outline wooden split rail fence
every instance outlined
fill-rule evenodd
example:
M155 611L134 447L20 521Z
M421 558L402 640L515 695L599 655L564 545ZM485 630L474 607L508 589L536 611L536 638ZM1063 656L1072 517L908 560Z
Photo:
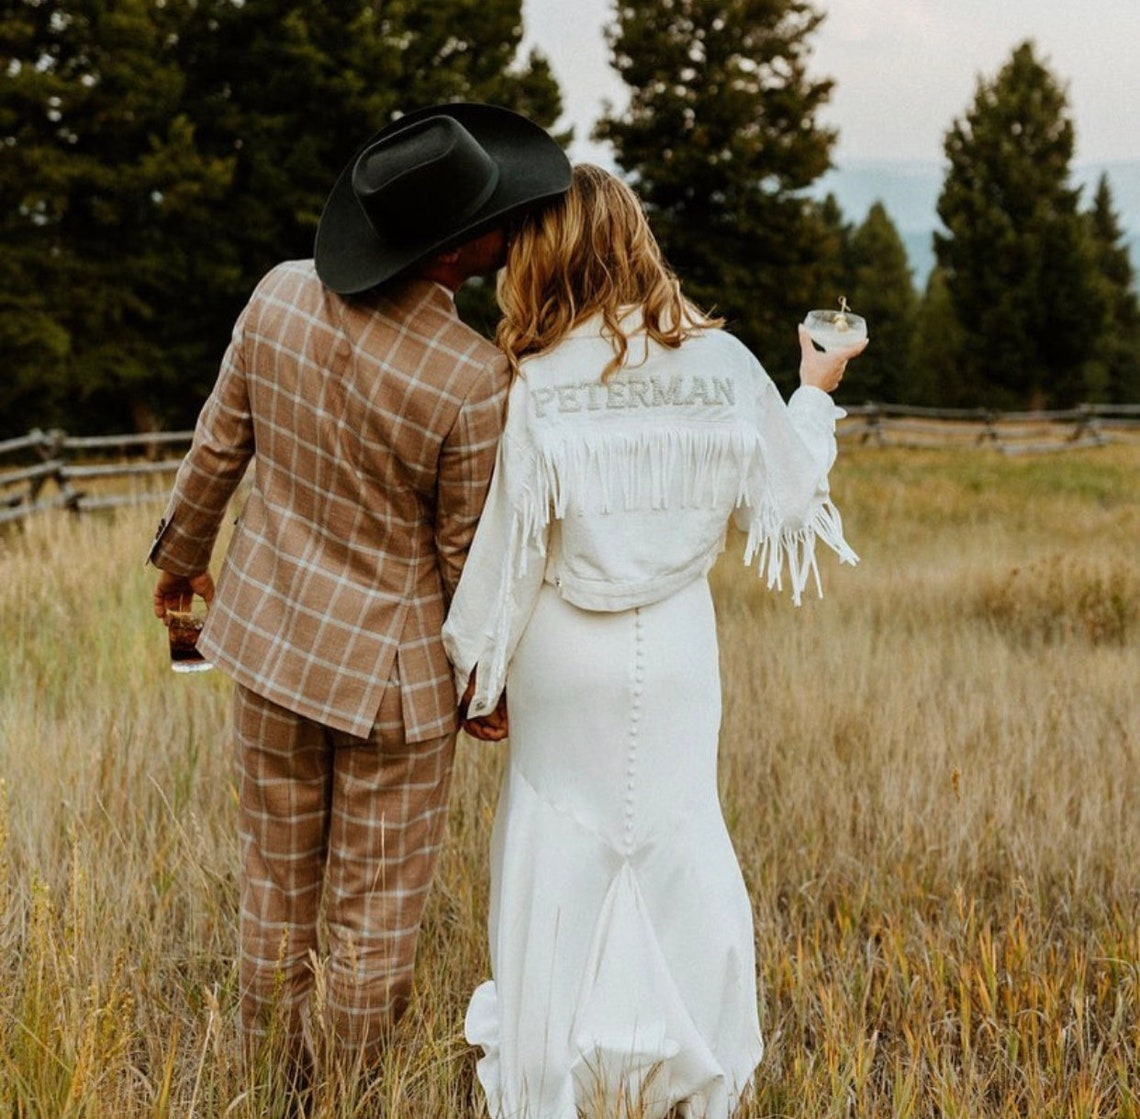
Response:
M156 499L161 491L152 484L141 484L162 476L173 477L193 435L188 431L71 438L64 431L34 431L23 437L0 442L0 525L46 510L64 508L77 512L111 508Z
M990 447L1004 454L1037 453L1078 449L1122 442L1140 443L1140 404L1083 404L1068 410L1014 412L1001 412L982 409L940 409L870 403L860 406L843 405L849 416L839 424L839 439L883 447L926 448L951 448Z
M166 487L154 484L156 479L172 478L193 435L186 431L74 438L59 430L36 432L0 443L0 527L35 513L60 508L81 512L165 499ZM1124 442L1140 443L1140 405L1084 405L1066 411L998 412L974 409L934 409L871 403L845 407L848 414L838 427L842 443L880 447L931 448L991 448L1005 454L1059 451Z

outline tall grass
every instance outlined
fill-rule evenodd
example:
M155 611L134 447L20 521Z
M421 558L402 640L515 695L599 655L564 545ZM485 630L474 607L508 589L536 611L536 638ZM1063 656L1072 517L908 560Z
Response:
M833 485L861 565L852 571L824 561L826 597L796 609L739 566L737 540L715 572L725 697L721 776L724 805L754 902L767 1051L744 1119L774 1116L1140 1116L1140 487L1140 451L1121 448L1011 461L989 454L855 450L842 457ZM110 518L43 515L0 539L0 1114L48 1119L228 1116L243 1119L284 1114L272 1067L245 1072L237 1058L234 798L228 740L228 682L218 673L178 678L166 665L163 632L148 610L153 573L142 566L152 513L128 512ZM417 998L381 1071L370 1078L330 1067L319 1083L317 1114L332 1119L386 1115L413 1118L474 1114L473 1057L461 1038L466 997L485 974L486 847L503 751L461 740L447 848L421 940Z

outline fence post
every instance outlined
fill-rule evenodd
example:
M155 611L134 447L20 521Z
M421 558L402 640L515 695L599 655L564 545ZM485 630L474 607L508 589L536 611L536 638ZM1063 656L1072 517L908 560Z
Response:
M984 425L983 430L979 435L977 442L980 444L988 442L1000 447L1001 439L997 423L997 413L989 409L979 409L978 411Z
M42 462L49 462L55 455L55 450L62 441L63 432L56 430L45 434L41 429L35 428L29 433L29 437L36 440L35 447L36 452ZM28 505L34 505L47 479L47 475L35 477L29 481L27 496L25 500Z
M52 429L46 435L40 450L41 456L46 460L57 459L61 460L66 448L67 433L60 429ZM72 512L79 512L80 502L84 493L73 489L64 471L58 471L52 476L67 509Z
M869 409L866 415L866 423L861 442L865 444L873 439L877 447L884 447L884 436L882 424L882 410L876 402L868 401L865 406Z
M1080 417L1069 440L1074 442L1079 441L1084 434L1088 433L1097 445L1103 444L1105 440L1101 428L1100 420L1092 405L1082 402L1077 409Z

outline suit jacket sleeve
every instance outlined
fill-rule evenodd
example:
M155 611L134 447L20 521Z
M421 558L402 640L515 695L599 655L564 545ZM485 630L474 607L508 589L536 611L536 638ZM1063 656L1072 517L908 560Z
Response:
M506 358L493 362L486 376L477 379L459 411L454 425L444 442L439 465L435 527L436 545L445 599L449 603L454 594L487 494L502 430L508 381Z
M197 421L192 445L177 473L172 493L147 559L156 566L177 575L194 575L207 570L218 532L232 496L242 478L255 448L245 372L243 345L243 327L248 308L238 320L220 368L219 377Z

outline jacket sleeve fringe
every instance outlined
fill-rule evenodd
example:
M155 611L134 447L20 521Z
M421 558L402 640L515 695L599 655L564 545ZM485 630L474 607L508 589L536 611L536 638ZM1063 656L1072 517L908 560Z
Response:
M794 528L781 523L774 501L766 501L749 525L744 555L744 563L749 566L757 559L757 573L766 580L767 589L783 590L783 571L787 568L794 605L800 606L809 578L813 581L818 595L822 597L822 584L816 556L816 543L820 542L832 549L843 563L856 565L859 558L845 540L840 513L828 497L822 497L800 527Z

